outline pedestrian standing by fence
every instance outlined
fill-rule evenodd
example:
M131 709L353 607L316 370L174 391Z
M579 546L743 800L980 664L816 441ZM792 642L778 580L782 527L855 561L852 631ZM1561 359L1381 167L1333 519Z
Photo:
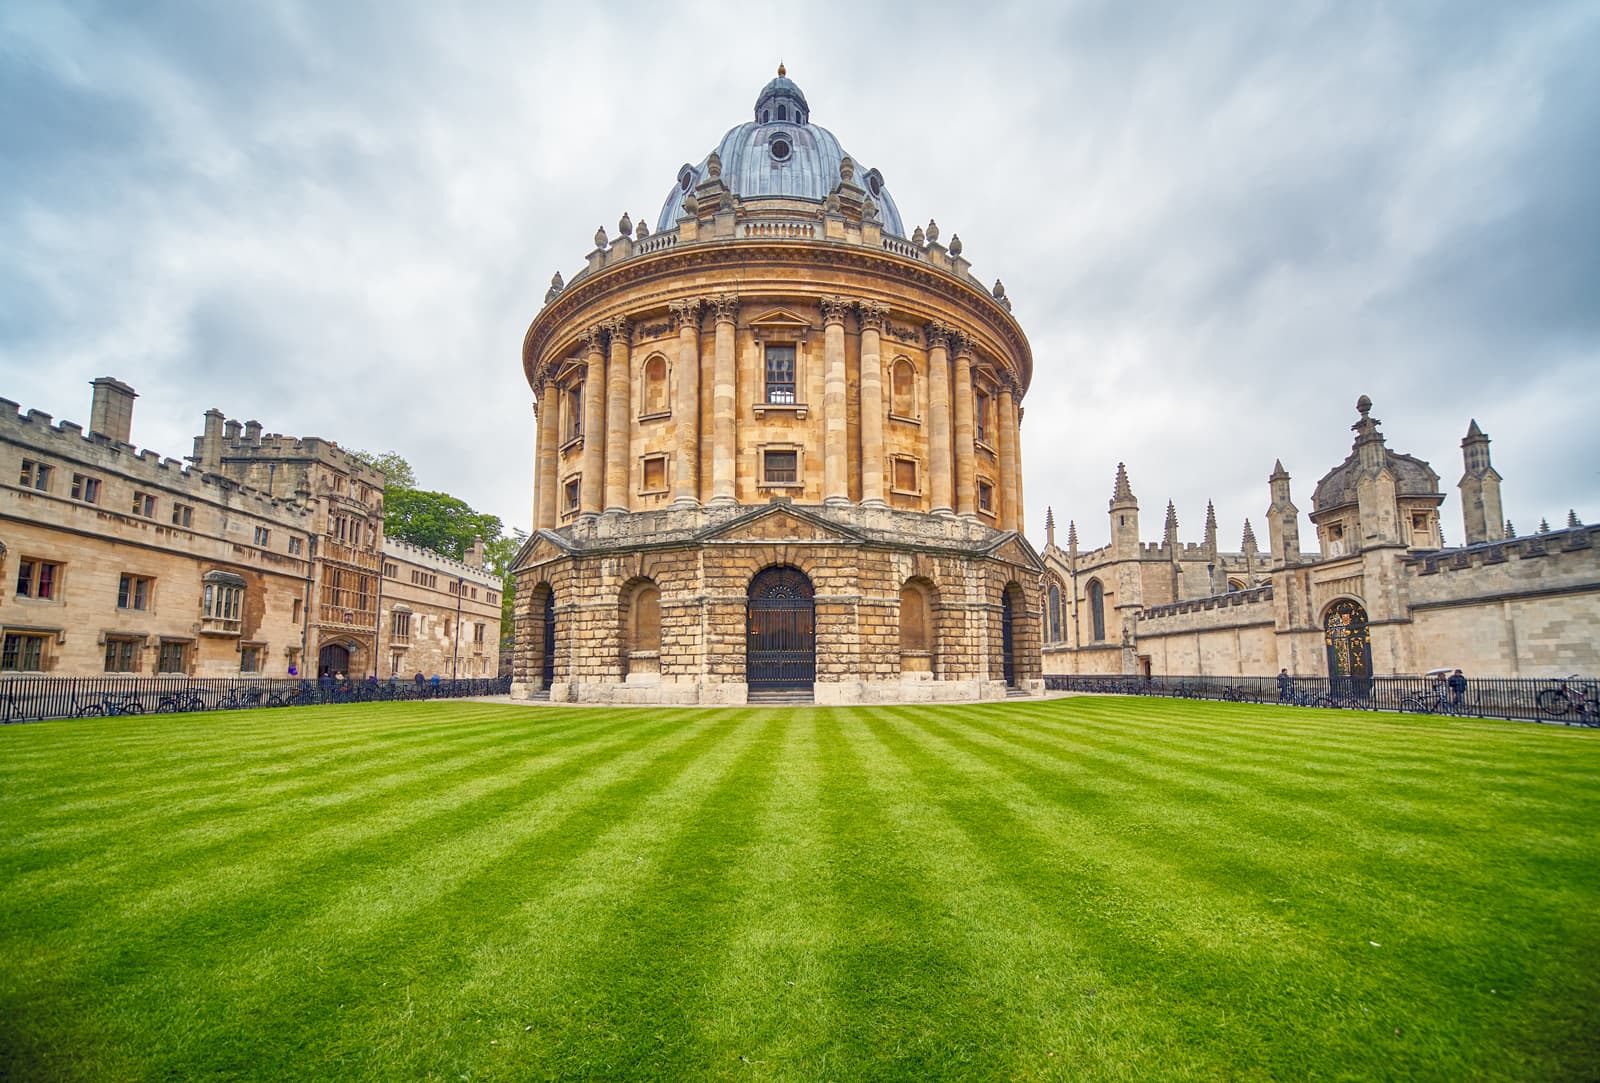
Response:
M1278 699L1280 703L1290 702L1293 694L1293 681L1286 668L1282 668L1277 676L1278 690Z
M1457 667L1446 682L1450 693L1450 701L1452 708L1458 710L1464 707L1465 697L1468 685L1467 679L1461 669Z

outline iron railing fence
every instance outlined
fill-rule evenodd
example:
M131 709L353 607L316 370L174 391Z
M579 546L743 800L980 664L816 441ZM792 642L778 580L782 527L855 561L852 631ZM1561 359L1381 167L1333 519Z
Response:
M461 679L417 682L395 678L386 680L228 679L100 677L76 678L29 676L0 679L0 720L8 722L91 716L295 706L495 695L509 692L510 677Z
M1293 677L1285 690L1274 676L1236 677L1094 675L1046 675L1046 687L1050 690L1162 696L1231 701L1376 710L1514 720L1533 720L1600 727L1600 681L1590 677L1518 679L1468 678L1466 689L1458 694L1445 683L1423 676L1386 676L1351 678Z

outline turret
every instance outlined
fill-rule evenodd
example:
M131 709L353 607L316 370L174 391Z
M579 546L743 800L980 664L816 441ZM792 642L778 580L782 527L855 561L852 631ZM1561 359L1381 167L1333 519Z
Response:
M1273 556L1273 568L1291 567L1300 564L1301 558L1298 531L1298 510L1292 502L1290 495L1290 477L1279 459L1269 479L1272 501L1267 512L1270 551Z
M1125 466L1119 462L1109 509L1113 557L1117 559L1137 559L1139 550L1138 503L1132 492Z
M1461 444L1464 463L1464 473L1458 485L1460 491L1464 526L1464 541L1467 545L1500 540L1506 535L1502 527L1501 478L1491 464L1488 438L1473 419Z
M1369 417L1373 403L1367 395L1361 395L1356 405L1361 418L1351 428L1358 435L1353 446L1357 461L1356 491L1360 524L1359 546L1363 548L1401 541L1397 520L1397 478L1388 465L1385 440L1379 428L1380 420Z
M1246 586L1254 586L1256 582L1256 562L1259 555L1257 540L1250 522L1247 517L1244 521L1241 548L1245 563L1245 578Z

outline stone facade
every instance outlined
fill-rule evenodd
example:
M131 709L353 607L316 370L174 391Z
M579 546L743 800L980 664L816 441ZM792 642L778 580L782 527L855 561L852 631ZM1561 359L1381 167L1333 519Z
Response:
M634 702L744 702L751 683L751 584L765 568L797 568L813 593L814 696L819 703L977 697L1038 686L1038 559L1022 537L1021 402L1032 373L1031 351L999 283L987 289L971 276L958 236L942 246L936 223L902 238L897 212L876 170L861 177L829 132L792 119L810 114L797 88L781 75L758 98L755 124L735 128L699 166L685 166L654 234L625 216L614 239L601 230L585 267L569 284L557 276L523 343L524 374L539 400L534 533L519 559L513 695ZM651 650L628 645L633 599L641 590ZM902 649L902 594L914 579L906 604L927 616ZM1004 634L1012 644L1009 665L995 662Z
M1169 503L1166 537L1159 546L1139 542L1137 502L1120 465L1110 509L1111 544L1080 553L1074 524L1064 549L1055 545L1053 524L1047 521L1044 672L1264 676L1285 668L1298 675L1412 674L1447 665L1480 677L1541 677L1600 672L1600 528L1584 527L1572 513L1567 527L1517 539L1500 519L1500 478L1490 462L1488 439L1473 420L1462 443L1465 471L1461 483L1465 547L1445 548L1440 535L1440 480L1427 462L1389 450L1363 395L1351 455L1318 481L1310 517L1317 531L1318 555L1302 555L1289 475L1278 462L1270 478L1269 553L1259 553L1247 520L1240 553L1218 552L1212 516L1200 545L1178 545L1175 514Z
M329 441L264 434L257 422L241 424L209 410L190 465L130 444L134 389L109 377L96 380L90 431L0 399L0 672L84 676L111 673L208 677L314 675L321 669L352 674L493 676L500 618L499 579L482 567L481 547L468 564L383 538L383 477Z

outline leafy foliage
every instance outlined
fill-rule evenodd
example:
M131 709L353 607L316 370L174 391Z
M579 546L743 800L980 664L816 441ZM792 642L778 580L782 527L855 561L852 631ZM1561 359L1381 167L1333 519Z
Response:
M396 451L390 451L375 453L359 450L351 450L350 454L385 474L387 489L402 488L413 489L417 487L417 479L414 471L408 461Z
M457 560L464 560L475 538L483 538L487 546L501 539L503 529L500 517L475 511L465 502L446 493L393 487L385 493L385 532L387 536L431 549Z

